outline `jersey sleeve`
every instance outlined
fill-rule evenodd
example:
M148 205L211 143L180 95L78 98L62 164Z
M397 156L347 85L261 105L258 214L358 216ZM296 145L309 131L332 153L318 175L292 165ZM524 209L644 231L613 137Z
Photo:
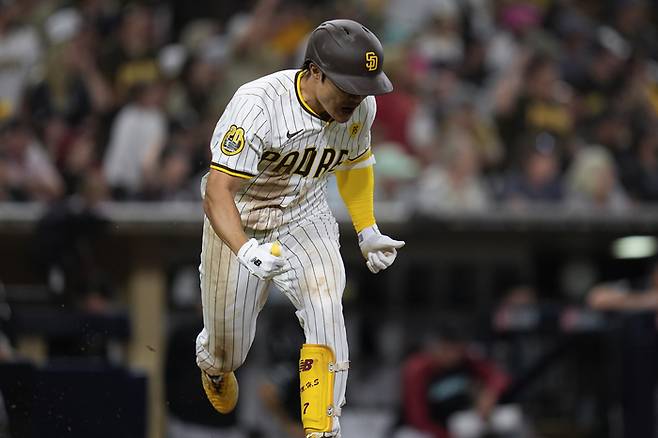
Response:
M371 129L376 113L377 108L374 96L369 96L363 103L362 108L359 109L360 113L360 117L358 117L358 122L349 127L349 129L358 129L355 140L350 149L347 160L340 166L338 170L344 170L367 167L372 165L376 162L371 151Z
M265 114L264 102L255 95L246 95L236 94L231 100L217 123L212 136L210 145L212 156L211 168L240 178L249 179L256 176L258 164L270 132L270 124Z

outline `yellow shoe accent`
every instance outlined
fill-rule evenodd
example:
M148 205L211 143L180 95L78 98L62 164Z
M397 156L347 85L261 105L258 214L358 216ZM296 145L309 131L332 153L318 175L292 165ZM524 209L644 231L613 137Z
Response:
M227 414L234 410L237 403L239 391L238 383L236 378L234 372L224 373L221 376L221 381L217 384L204 372L202 372L202 381L203 387L208 399L214 408L219 412L223 414Z

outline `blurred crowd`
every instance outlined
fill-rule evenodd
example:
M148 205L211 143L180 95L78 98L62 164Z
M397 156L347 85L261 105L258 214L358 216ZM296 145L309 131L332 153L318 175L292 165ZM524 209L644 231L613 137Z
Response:
M170 1L127 2L115 0L1 0L0 5L0 201L53 201L76 195L90 202L106 200L199 200L198 180L208 167L210 133L227 102L239 85L273 71L301 66L307 33L326 18L349 17L364 23L379 35L385 47L385 69L396 87L393 93L378 97L378 115L373 128L373 148L377 157L378 200L403 200L420 215L448 211L476 212L503 205L521 209L547 205L586 210L621 212L658 199L658 6L647 0L343 0L337 1L269 0L206 6Z

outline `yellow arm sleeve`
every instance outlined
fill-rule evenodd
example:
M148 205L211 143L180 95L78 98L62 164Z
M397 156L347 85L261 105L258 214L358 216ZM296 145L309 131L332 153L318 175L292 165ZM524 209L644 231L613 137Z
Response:
M376 223L374 215L374 170L372 165L361 168L356 168L336 171L336 176L338 188L342 199L345 204L357 233L370 226Z

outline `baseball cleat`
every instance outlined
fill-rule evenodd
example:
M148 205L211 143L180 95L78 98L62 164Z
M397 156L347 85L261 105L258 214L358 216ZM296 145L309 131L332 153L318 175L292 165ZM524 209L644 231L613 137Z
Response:
M202 381L203 387L208 399L214 408L219 412L223 414L227 414L234 410L237 403L239 391L238 383L236 378L234 372L224 373L218 376L210 376L202 371Z

